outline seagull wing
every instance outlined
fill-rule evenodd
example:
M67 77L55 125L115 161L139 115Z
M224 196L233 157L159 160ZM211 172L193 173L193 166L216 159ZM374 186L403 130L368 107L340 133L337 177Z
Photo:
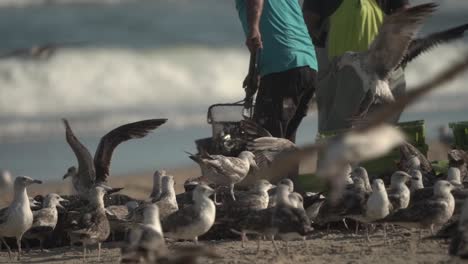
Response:
M80 182L87 187L89 187L93 185L95 181L96 175L95 168L93 163L93 159L90 153L86 147L78 140L74 134L67 120L63 119L64 124L66 129L66 139L69 145L75 154L78 161L78 177L80 177Z
M244 132L250 137L252 138L265 137L272 137L271 133L260 125L254 121L250 119L245 119L240 122L241 127Z
M8 212L8 208L10 207L8 207L0 209L0 225L6 222L8 217L7 212Z
M370 46L367 55L367 61L370 69L374 69L380 79L386 79L390 73L398 66L406 53L409 45L414 36L422 25L424 19L436 10L437 5L433 3L428 3L411 7L402 11L386 17L380 29L379 33Z
M368 130L387 122L391 118L405 109L407 106L412 104L420 98L441 85L446 83L464 72L468 67L468 54L465 54L461 60L461 61L449 67L439 74L433 79L426 82L408 91L404 96L398 98L395 102L391 103L369 115L369 117L364 120L358 120L355 124L357 130Z
M165 123L168 119L150 119L127 124L119 127L111 131L101 138L99 145L96 151L94 162L96 169L96 180L100 182L105 182L109 174L109 169L113 152L116 147L121 143L128 140L132 139L141 138L145 137L148 133Z
M255 161L260 168L266 167L271 165L276 157L281 154L298 149L294 143L287 139L271 137L261 137L247 143L247 149L255 154Z
M187 206L177 211L170 215L165 219L164 218L161 224L162 224L162 228L164 233L170 233L174 232L180 227L182 227L190 225L193 223L194 219L198 218L200 214L199 210L193 206Z
M442 31L434 33L422 38L418 38L413 40L409 45L408 50L401 63L404 67L406 65L417 57L421 54L430 50L430 49L434 48L443 43L446 43L457 39L462 38L465 32L468 28L468 23L463 25L459 26Z
M448 204L443 201L436 200L430 199L432 200L421 201L416 203L412 206L408 208L398 210L394 213L385 218L384 218L383 222L417 222L426 221L435 217L443 213L447 210Z

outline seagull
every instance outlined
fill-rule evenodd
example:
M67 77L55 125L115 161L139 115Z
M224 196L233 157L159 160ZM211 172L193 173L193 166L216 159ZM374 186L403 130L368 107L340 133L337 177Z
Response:
M409 173L411 177L411 181L410 190L411 193L415 192L416 190L423 189L424 187L423 181L423 177L421 171L417 169L412 169Z
M385 217L389 214L392 209L392 205L389 200L385 186L383 180L379 179L375 179L372 184L372 191L367 200L362 206L361 208L357 208L355 212L348 215L346 217L365 224L366 228L366 237L368 242L370 241L369 236L369 229L368 225L374 221L381 219ZM384 224L384 239L386 240L386 229Z
M288 178L284 178L277 183L279 184L283 184L288 186L291 193L294 192L294 185L293 181ZM268 207L272 207L276 206L276 188L274 189L272 189L268 204Z
M392 175L390 188L388 192L388 198L392 204L394 211L403 208L407 208L409 204L410 200L410 191L406 184L406 181L412 178L411 176L406 173L402 171L397 171Z
M329 230L329 223L343 221L344 225L347 227L344 216L357 209L359 212L365 203L372 190L370 186L367 171L362 167L357 167L352 171L353 184L348 187L342 192L336 192L339 197L330 196L326 198L323 204L320 208L316 217L315 222L321 225L327 224L328 226L327 230ZM332 189L331 193L335 193Z
M238 157L229 157L221 155L211 155L207 154L201 155L195 155L188 153L190 158L200 166L203 176L210 182L214 183L221 186L229 186L231 195L234 201L236 199L234 193L234 185L244 179L252 168L254 169L258 169L255 159L255 155L249 151L242 151Z
M453 149L448 152L449 167L456 167L460 170L461 174L461 180L464 181L466 180L464 179L468 179L468 155L464 150L458 149Z
M432 186L435 182L437 180L435 171L430 162L418 149L408 142L404 142L399 148L400 154L400 160L398 163L398 169L405 172L409 173L411 170L416 169L421 171L423 179L423 183L428 186Z
M128 243L122 249L122 263L156 263L157 259L168 254L168 249L164 239L159 216L158 206L154 204L145 204L143 213L144 217L143 223L131 230Z
M157 170L153 175L153 187L152 191L150 195L150 198L157 200L160 198L161 192L161 178L166 175L166 171L164 170Z
M378 109L367 117L365 122L358 122L351 131L314 143L301 146L297 150L279 157L273 165L269 168L260 170L257 174L259 178L273 178L286 173L300 161L319 151L324 151L324 158L319 175L328 178L333 181L346 164L354 164L378 157L387 153L395 147L405 143L405 138L402 132L398 129L386 124L396 113L399 113L422 97L430 92L460 75L468 68L468 54L465 54L460 61L455 63L430 80L414 88L410 89L406 94L387 106ZM343 191L338 188L337 192ZM328 171L329 173L323 174Z
M198 243L198 237L206 233L213 225L215 220L216 210L215 203L208 197L214 193L214 190L205 184L199 184L193 192L193 198L194 204L183 208L166 217L165 221L162 221L162 225L165 237L170 238L177 239L192 240L196 243Z
M163 176L161 180L162 188L161 194L159 200L155 202L159 209L160 221L164 221L166 217L175 212L179 209L177 203L176 196L174 188L175 182L173 176L167 175Z
M294 194L289 191L289 186L281 184L278 187L277 200L277 204L273 211L272 220L272 228L270 232L272 231L271 240L278 254L279 252L273 237L276 235L283 240L288 241L290 239L307 236L313 229L311 226L311 222L306 213L301 202L302 196L299 198L300 195ZM289 251L287 241L286 244L287 253Z
M10 189L10 188L12 184L12 178L11 173L7 170L0 170L0 189L1 191Z
M65 209L59 202L69 202L57 194L51 193L45 197L44 201L44 205L42 209L33 212L33 221L32 226L24 235L25 238L30 239L38 239L40 244L41 251L43 251L43 242L54 230L57 224L58 218L58 214L57 207Z
M450 167L447 172L447 181L449 181L454 187L459 188L463 188L463 185L461 181L461 174L460 170L456 167Z
M414 36L419 30L423 24L423 20L435 11L437 5L433 3L416 5L386 17L385 18L377 36L369 47L369 50L364 52L347 52L341 56L337 62L338 69L348 66L352 67L360 77L367 92L360 105L357 116L362 117L366 116L372 105L377 104L387 104L396 101L389 87L389 76L392 71L398 67L403 59Z
M312 222L315 222L321 207L322 207L326 199L324 195L321 193L311 193L310 196L306 197L306 201L309 200L307 206L305 203L304 205L306 208L306 212L309 218Z
M33 214L30 208L29 199L26 188L32 184L41 184L41 180L36 180L26 176L20 176L15 178L14 185L14 196L13 200L9 206L0 210L0 239L7 248L10 259L11 259L11 251L8 245L4 239L4 237L15 237L18 248L18 261L21 257L21 240L24 234L33 224Z
M132 139L145 137L150 132L166 122L168 119L154 119L141 121L124 125L112 130L103 137L101 139L94 157L94 162L90 153L74 134L67 120L63 119L66 130L66 140L75 154L78 162L78 168L74 167L69 168L63 178L72 177L72 183L75 191L82 196L86 197L87 194L92 187L98 185L104 186L110 173L110 165L113 152L116 147L123 142Z
M241 193L237 193L237 200L227 199L223 202L223 207L225 207L229 214L236 214L244 212L249 212L252 210L259 210L267 208L269 204L270 198L268 192L271 189L276 187L266 180L257 180L252 187L248 192Z
M100 261L101 245L108 237L110 233L110 227L109 222L106 216L103 198L107 190L100 186L93 187L89 193L90 205L90 211L81 215L78 230L74 230L69 233L71 242L81 242L83 246L83 258L85 262L86 260L87 245L98 244L98 261Z
M39 59L47 59L54 54L57 50L59 48L73 45L73 46L85 44L82 42L69 42L67 43L47 43L43 44L35 45L29 48L17 49L4 54L0 54L0 59L4 59L16 57L24 58Z
M430 229L432 234L435 225L442 225L449 221L453 214L455 206L454 198L450 191L454 188L448 181L441 180L435 183L433 196L428 199L416 202L410 207L398 210L381 220L377 221L378 222L392 223L409 228L421 228L420 237L421 238L423 229Z
M458 256L463 259L468 259L468 199L465 199L463 207L457 227L451 239L449 249L449 254L453 256Z
M247 142L247 150L253 152L255 156L255 160L259 168L267 167L271 165L274 161L277 156L292 151L297 150L297 146L291 141L287 139L274 137L265 129L251 119L241 120L241 128L250 136L255 138Z

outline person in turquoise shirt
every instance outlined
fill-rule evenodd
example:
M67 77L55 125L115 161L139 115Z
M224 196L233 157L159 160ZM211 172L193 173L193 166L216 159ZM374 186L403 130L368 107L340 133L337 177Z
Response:
M317 62L314 47L305 24L299 0L236 0L236 6L246 37L246 44L251 53L259 50L258 59L258 68L260 76L260 83L256 99L253 118L273 135L295 141L295 134L300 122L307 112L307 107L301 106L301 102L308 102L305 97L311 98L315 90L315 78L317 67Z

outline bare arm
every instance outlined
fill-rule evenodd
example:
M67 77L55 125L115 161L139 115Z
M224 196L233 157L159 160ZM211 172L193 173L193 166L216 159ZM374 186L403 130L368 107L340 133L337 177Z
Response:
M320 16L314 12L307 10L303 10L303 15L305 23L308 29L309 34L313 40L319 38L318 33L318 29L320 18Z
M262 48L262 43L260 29L260 21L263 9L264 0L246 0L247 4L247 16L249 32L246 40L246 44L251 52L255 52L257 49Z

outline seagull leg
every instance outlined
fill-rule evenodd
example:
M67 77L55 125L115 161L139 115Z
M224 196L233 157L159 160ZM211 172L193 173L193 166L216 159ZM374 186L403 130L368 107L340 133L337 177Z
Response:
M369 225L367 224L365 224L366 233L366 237L367 243L370 243L371 242L369 236Z
M342 219L344 225L347 230L349 230L349 227L348 226L345 218L343 218L343 221Z
M270 238L273 244L275 250L278 255L282 255L281 254L275 242L273 234Z
M330 229L330 223L328 223L327 226L327 232L326 230L327 235L329 235Z
M43 244L43 240L41 237L39 240L40 248L41 252L44 252Z
M285 241L286 253L288 257L289 255L289 249L288 240Z
M3 245L4 243L8 251L9 259L11 259L11 250L9 246L6 242L3 237L0 237L2 242L3 242Z
M101 247L101 243L98 243L98 262L100 262Z
M245 240L246 236L245 232L242 232L241 234L242 248L245 248Z
M234 184L230 184L230 193L232 197L233 201L237 200L236 199L234 193Z
M384 239L384 243L386 244L390 244L389 243L387 235L386 227L386 223L384 223L383 226Z
M83 261L86 262L86 250L87 252L86 248L86 244L84 243L83 243Z
M260 234L257 238L257 249L256 254L258 255L260 251L260 246L261 238Z
M21 258L21 252L22 254L21 249L21 240L22 236L19 237L18 236L16 240L18 249L18 255L17 259L20 260Z
M359 230L359 222L356 221L355 224L355 235L357 235Z
M198 237L195 237L194 240L193 240L196 245L198 245Z

